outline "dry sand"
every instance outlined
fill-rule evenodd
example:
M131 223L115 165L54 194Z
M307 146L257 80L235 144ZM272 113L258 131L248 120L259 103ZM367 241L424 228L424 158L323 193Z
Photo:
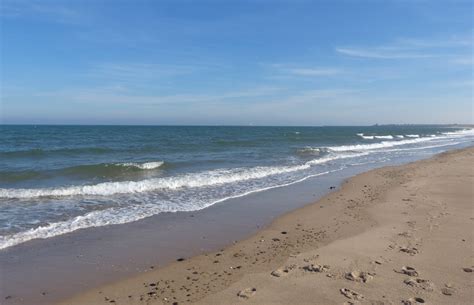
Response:
M207 304L470 304L474 301L473 245L474 225L474 147L464 150L445 153L428 160L420 161L403 166L378 169L357 176L344 183L341 188L315 203L282 216L270 225L247 240L241 241L218 252L190 258L184 258L163 268L151 270L132 278L92 290L65 301L61 304Z

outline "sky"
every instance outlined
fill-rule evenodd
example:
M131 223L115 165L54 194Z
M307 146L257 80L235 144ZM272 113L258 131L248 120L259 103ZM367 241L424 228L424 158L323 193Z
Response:
M335 1L324 0L314 1L217 1L65 0L61 1L43 0L0 0L0 124L133 124L176 125L338 125L474 123L473 102L473 1L374 1L355 0Z

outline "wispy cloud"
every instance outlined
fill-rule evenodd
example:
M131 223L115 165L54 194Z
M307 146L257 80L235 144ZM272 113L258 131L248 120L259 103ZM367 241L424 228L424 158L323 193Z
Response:
M194 94L155 95L133 94L129 88L118 86L108 86L110 87L92 88L75 88L55 91L43 92L37 92L33 96L85 104L92 104L96 105L103 104L146 106L154 106L174 104L179 105L191 104L195 106L208 103L225 103L229 101L237 100L242 103L247 99L273 96L280 92L284 89L279 87L262 86L233 91L229 91L212 94L202 94L198 93Z
M262 64L265 66L269 67L272 74L272 78L278 78L301 77L317 77L332 76L344 73L343 69L332 67L317 67L306 64L307 65L297 64L282 64L277 63L273 64Z
M356 57L366 58L381 59L411 59L424 58L435 57L435 55L431 54L415 53L397 50L388 50L384 48L336 48L336 51L341 54Z
M84 17L84 15L69 6L65 6L66 2L50 1L36 1L32 0L28 1L20 0L2 0L0 7L0 16L8 18L21 18L46 19L54 22L63 23L76 23Z
M415 59L441 57L451 57L456 55L456 52L472 50L473 40L471 36L461 38L459 37L449 38L442 40L416 39L408 38L398 39L391 43L383 45L373 46L367 46L363 47L359 46L355 47L336 47L335 52L348 56L363 58L380 59Z
M474 60L473 55L469 55L471 56L460 56L455 58L450 61L455 64L462 65L473 66L474 64Z
M343 71L339 69L327 68L288 68L290 69L286 69L286 70L289 74L305 76L327 76L332 75L339 74Z
M87 77L99 78L107 81L120 82L129 82L144 81L179 75L190 74L202 68L197 66L187 65L158 64L150 63L100 63L92 66L86 74Z

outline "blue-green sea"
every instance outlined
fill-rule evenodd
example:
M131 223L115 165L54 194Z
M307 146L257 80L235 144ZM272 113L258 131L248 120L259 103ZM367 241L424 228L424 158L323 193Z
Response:
M1 125L0 130L0 249L38 238L47 238L84 228L126 223L161 213L200 210L226 200L297 183L308 179L362 164L380 164L406 157L421 158L443 151L472 145L474 140L473 130L460 127L436 126L309 127L242 127L190 126L20 126Z

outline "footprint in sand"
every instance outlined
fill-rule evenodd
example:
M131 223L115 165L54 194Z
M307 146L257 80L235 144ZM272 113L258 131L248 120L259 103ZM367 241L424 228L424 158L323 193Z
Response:
M367 272L356 270L345 274L345 278L348 280L365 283L373 279L375 273Z
M422 289L428 291L433 291L435 287L435 286L431 281L419 278L414 278L416 279L410 278L404 280L404 283L412 287Z
M305 266L302 268L306 271L315 272L325 272L329 270L330 268L330 266L328 265L321 265L315 264L312 264Z
M360 300L364 299L364 296L361 294L353 290L347 288L344 288L340 289L341 294L342 294L346 297L353 300Z
M400 251L408 254L412 256L413 256L419 253L419 250L417 248L413 247L400 247Z
M447 283L441 290L442 294L449 296L453 295L456 291L455 287L450 283Z
M419 297L415 297L407 300L403 300L400 302L404 305L410 305L425 304L425 300Z
M395 272L408 275L409 276L415 276L415 277L419 275L415 268L408 266L404 266L400 269L402 270L394 270Z
M286 275L292 270L296 268L296 265L292 264L293 265L284 266L286 267L279 268L276 270L272 271L271 275L272 275L276 277L281 277Z
M402 232L397 235L399 236L409 238L413 237L412 236L412 234L408 232Z
M257 290L256 288L247 288L238 292L237 294L240 298L247 299L248 299L254 295L256 295L255 294Z
M467 273L472 273L474 268L474 267L466 267L462 269L464 270L463 271Z

